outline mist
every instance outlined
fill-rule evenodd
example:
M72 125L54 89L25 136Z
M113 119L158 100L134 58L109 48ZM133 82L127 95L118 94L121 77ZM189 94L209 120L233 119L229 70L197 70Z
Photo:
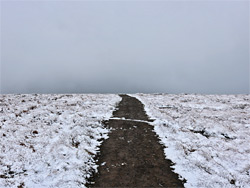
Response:
M101 93L190 93L213 94L249 94L249 1L243 1L139 1L1 1L1 93Z

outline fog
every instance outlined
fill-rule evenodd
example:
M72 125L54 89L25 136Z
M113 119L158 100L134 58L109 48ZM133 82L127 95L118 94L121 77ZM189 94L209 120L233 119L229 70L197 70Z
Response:
M249 1L243 1L110 1L1 1L1 93L135 93L139 92L150 93L191 93L214 94L230 94L249 93Z

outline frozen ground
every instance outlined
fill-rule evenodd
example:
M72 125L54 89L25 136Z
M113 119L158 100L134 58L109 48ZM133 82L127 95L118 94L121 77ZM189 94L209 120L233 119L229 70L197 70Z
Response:
M37 187L41 188L56 187L64 188L69 187L83 187L86 182L86 178L97 168L93 158L98 151L98 147L101 143L100 139L107 138L107 132L109 131L102 126L101 121L107 119L111 116L116 104L120 101L120 97L116 95L98 95L92 94L84 95L76 94L74 95L0 95L0 187L17 187L22 188L26 187L31 188Z
M228 187L250 187L250 95L172 95L166 94L162 95L144 94L137 94L136 97L144 103L147 114L152 118L157 119L154 123L154 130L159 136L162 142L165 146L165 153L166 157L172 160L175 164L173 165L174 171L187 180L184 187Z

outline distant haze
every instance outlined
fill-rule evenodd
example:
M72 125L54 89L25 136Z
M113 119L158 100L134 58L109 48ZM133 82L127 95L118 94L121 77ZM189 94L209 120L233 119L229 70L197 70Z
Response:
M29 1L7 1L1 1L1 93L134 93L138 92L153 93L159 92L172 93L235 94L242 93L249 93L249 1L243 1Z

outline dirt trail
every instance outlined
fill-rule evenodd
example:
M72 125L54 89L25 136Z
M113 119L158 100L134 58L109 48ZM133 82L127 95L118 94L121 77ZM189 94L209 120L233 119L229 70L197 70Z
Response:
M183 187L183 182L178 179L178 175L172 172L171 166L173 162L165 159L163 151L163 146L159 144L159 140L154 132L152 126L144 122L132 121L135 120L139 120L150 121L145 113L144 108L141 102L134 98L126 95L121 95L122 99L118 107L118 110L113 113L113 117L118 118L125 118L125 120L113 119L111 118L106 124L108 127L113 129L109 135L109 139L105 140L102 145L100 150L100 154L98 158L99 172L92 177L87 187Z

